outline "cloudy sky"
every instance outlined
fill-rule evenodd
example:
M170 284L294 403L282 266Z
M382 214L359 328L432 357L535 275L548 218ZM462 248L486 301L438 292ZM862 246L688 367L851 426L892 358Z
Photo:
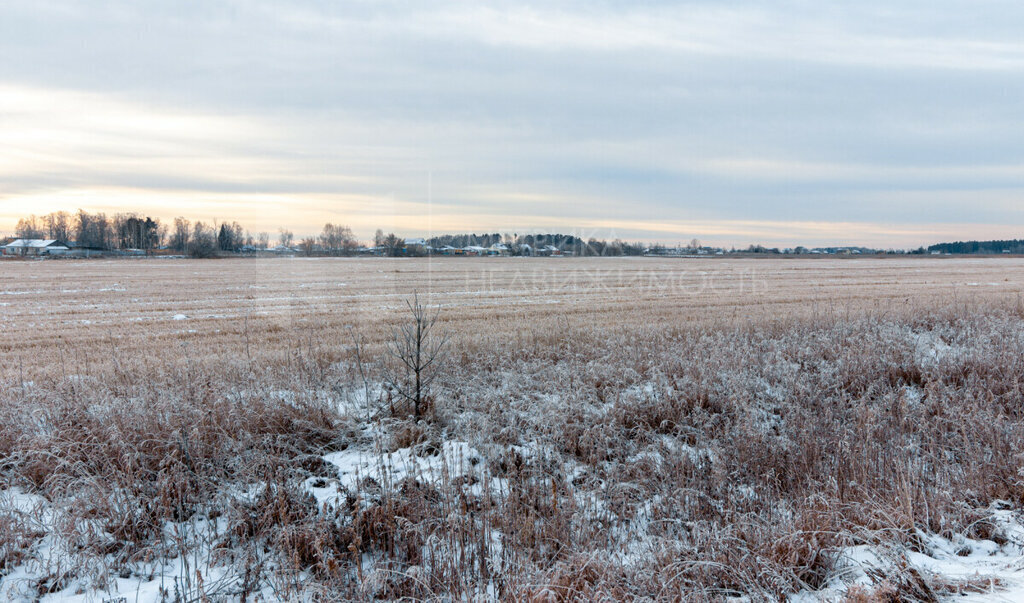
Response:
M954 238L1024 237L1024 3L1010 1L688 2L573 2L513 3L299 0L207 0L125 1L36 0L0 3L0 231L10 231L19 216L56 210L141 211L164 217L238 220L254 232L288 227L300 234L317 232L325 221L348 224L363 238L379 227L412 236L432 232L569 230L580 234L673 242L697 238L714 243L916 245Z

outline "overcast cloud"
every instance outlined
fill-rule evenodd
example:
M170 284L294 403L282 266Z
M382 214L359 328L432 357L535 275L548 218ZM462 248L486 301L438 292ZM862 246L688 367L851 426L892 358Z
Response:
M378 226L412 236L435 231L577 230L589 234L672 242L696 237L718 243L915 245L951 238L1024 237L1024 62L1024 4L1017 2L737 2L549 2L539 3L267 1L40 1L0 4L0 230L9 230L20 215L81 207L114 212L137 208L158 214L239 220L256 232L284 226L313 233L326 221L348 223L365 238Z

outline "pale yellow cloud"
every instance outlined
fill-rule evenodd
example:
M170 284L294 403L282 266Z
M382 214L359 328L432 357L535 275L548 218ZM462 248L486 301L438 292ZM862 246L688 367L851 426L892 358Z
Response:
M448 204L405 201L386 196L331 194L237 194L114 188L94 188L31 193L0 201L0 223L12 226L17 219L29 213L43 214L77 207L113 214L135 206L167 221L178 215L209 222L239 219L249 231L275 233L283 226L300 236L317 233L325 222L347 224L366 241L377 228L410 236L468 232L536 233L563 232L586 238L617 238L672 244L698 238L707 244L745 246L752 243L783 247L795 245L851 245L913 247L934 242L972 238L983 239L1020 237L1019 229L1015 225L930 223L906 224L855 222L761 220L598 219L543 213L461 211Z
M880 222L711 219L714 207L699 207L700 212L664 211L610 192L594 196L541 183L501 185L488 181L467 181L448 175L437 179L415 162L415 152L403 147L360 147L372 134L365 125L338 120L324 126L343 143L338 154L302 147L304 138L290 139L291 125L243 116L224 116L150 104L110 95L0 84L0 232L11 232L21 216L79 209L112 213L136 210L168 221L178 215L205 221L239 220L251 232L274 232L283 227L302 235L315 233L327 222L346 224L367 240L377 228L409 235L467 232L569 232L585 237L674 242L698 238L716 245L858 244L884 246L912 246L946 239L1020 237L1012 226L993 224L934 224L900 225ZM937 175L1013 179L1024 175L1024 166L888 167L752 157L680 157L648 140L640 145L659 151L638 156L635 144L600 144L600 159L620 165L707 174L735 180L777 180L893 178L929 178ZM898 205L902 201L956 203L961 191L905 191L862 191L859 198ZM978 197L990 204L1013 205L1020 197L1019 189L992 190ZM578 141L562 147L568 155L593 158L594 147ZM421 125L415 135L429 140L439 135L438 129ZM263 153L267 139L279 145Z
M125 100L116 96L67 90L0 85L0 184L0 203L17 195L22 188L47 188L66 189L68 182L90 187L117 184L134 179L147 179L153 187L186 188L189 182L216 190L230 185L250 188L296 186L328 190L367 180L363 177L331 171L310 170L303 157L293 158L260 154L266 140L282 138L282 127L259 119L219 115ZM146 211L145 203L137 209Z

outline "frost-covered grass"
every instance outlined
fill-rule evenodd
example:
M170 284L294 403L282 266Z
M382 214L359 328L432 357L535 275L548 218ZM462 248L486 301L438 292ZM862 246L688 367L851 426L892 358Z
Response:
M533 328L528 314L517 319L515 340L462 332L421 421L381 389L380 360L371 347L357 360L353 343L360 327L320 333L314 343L300 324L287 354L197 358L178 352L130 358L119 355L23 380L9 375L0 395L0 598L252 599L483 598L530 600L783 598L877 600L919 599L1013 587L1022 536L1017 514L1024 496L1024 354L1024 314L1016 301L978 303L950 300L950 304L836 311L675 325L638 316L612 324L573 318Z

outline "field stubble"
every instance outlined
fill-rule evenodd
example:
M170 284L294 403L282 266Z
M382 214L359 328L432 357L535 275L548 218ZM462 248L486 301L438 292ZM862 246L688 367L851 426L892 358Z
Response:
M628 260L334 260L10 262L0 263L1 422L0 591L12 597L152 588L173 598L495 597L529 600L655 598L712 600L736 594L762 600L823 589L863 598L928 598L979 586L919 570L909 561L955 542L965 554L1017 545L1009 517L1024 499L1021 384L1024 379L1024 262L1012 259ZM384 347L412 291L441 310L438 327L449 333L448 357L422 421L412 420L380 387ZM843 552L867 546L878 561L868 570L844 570Z
M242 354L252 357L280 355L303 339L335 345L344 343L346 330L357 329L370 347L383 345L402 316L405 302L415 291L428 303L444 307L442 319L457 348L528 346L521 338L570 326L605 328L716 326L755 324L764 320L871 311L878 316L969 299L1012 299L1024 290L1024 260L868 259L767 260L622 258L618 259L496 258L382 259L317 259L222 260L218 262L155 260L0 262L0 322L5 336L0 344L0 375L10 377L23 372L30 378L84 363L108 364L112 355L165 360L178 356L198 360L228 360Z

